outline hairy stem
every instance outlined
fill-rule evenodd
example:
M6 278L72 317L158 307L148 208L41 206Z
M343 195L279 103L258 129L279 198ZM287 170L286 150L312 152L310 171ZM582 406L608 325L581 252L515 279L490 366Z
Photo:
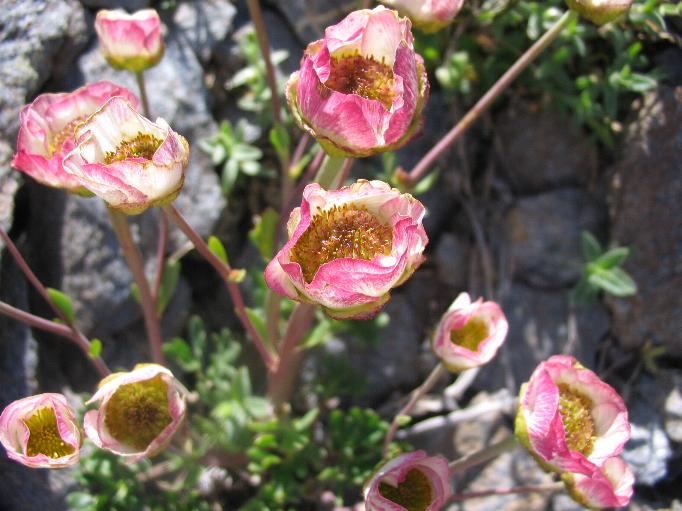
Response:
M109 214L113 228L139 291L147 336L153 361L165 366L165 358L162 347L162 339L159 318L156 307L144 269L144 264L142 256L133 240L126 215L109 207Z
M278 364L277 357L272 354L265 344L263 339L249 318L245 306L241 292L237 284L233 280L231 267L220 259L213 253L200 235L196 232L175 207L171 204L162 207L164 212L171 222L175 224L192 243L196 249L201 255L219 274L225 281L237 315L246 331L251 338L265 365L269 371L274 371Z
M491 496L508 495L526 493L554 493L562 491L564 487L563 483L558 482L541 485L533 485L508 488L493 489L475 492L463 493L451 497L450 502L457 502L471 499Z
M577 16L573 11L568 11L510 67L503 75L453 128L423 157L409 173L399 170L397 177L407 185L413 185L432 167L435 162L474 122L515 79L525 69L548 47Z
M144 71L140 71L135 73L134 72L140 93L140 97L143 109L144 116L150 119L150 110L148 98L146 90L144 75Z
M496 457L505 452L513 450L519 446L516 436L511 435L503 440L474 453L472 453L450 463L450 471L451 475L458 474L464 472L469 468L486 462Z
M399 425L400 417L408 415L412 410L420 398L426 394L447 371L442 363L438 363L426 379L420 386L413 390L407 403L394 417L385 438L383 448L383 455L385 459L388 454L389 447L398 429Z

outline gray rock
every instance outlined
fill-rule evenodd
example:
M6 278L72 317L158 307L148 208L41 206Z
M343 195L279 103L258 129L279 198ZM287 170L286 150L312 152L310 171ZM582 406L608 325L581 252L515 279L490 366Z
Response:
M3 72L0 76L0 135L13 140L19 123L18 111L39 89L49 76L61 71L63 65L71 60L86 41L88 30L83 9L76 0L9 0L4 2L0 14L0 60L3 64Z
M119 8L124 9L131 13L150 6L151 0L79 0L86 7L100 9L114 9Z
M682 286L682 218L679 214L682 191L682 88L661 88L647 95L640 118L631 126L627 140L623 147L622 158L613 169L610 194L613 239L619 244L632 247L632 255L625 264L626 269L638 284L639 290L636 296L626 299L613 299L609 301L613 316L613 325L616 336L625 348L636 348L648 340L665 346L668 355L682 357L682 337L678 334L682 328L682 315L679 310L679 290Z
M579 277L583 263L580 247L580 234L583 229L598 234L603 230L606 213L601 203L588 193L579 189L569 188L545 193L535 196L522 198L507 213L505 223L511 247L511 253L515 267L515 277L533 286L544 288L560 288L574 284Z
M494 133L498 136L504 158L500 163L503 170L514 191L521 194L541 193L555 187L582 185L597 171L597 154L596 145L592 143L578 130L567 125L565 118L557 113L532 111L526 104L515 103L496 120Z
M445 233L441 237L435 250L434 261L437 268L437 274L439 279L443 282L456 288L463 289L466 287L467 277L469 267L468 262L470 254L470 247L466 242L454 235L449 233Z
M13 220L14 210L15 196L20 186L22 178L19 173L11 168L10 164L13 153L13 148L6 142L0 139L0 227L7 231L10 229ZM4 246L3 241L0 239L0 251Z
M232 22L236 13L235 7L227 0L202 0L200 1L188 1L180 3L173 13L171 25L173 32L183 39L185 43L191 47L197 57L203 62L208 61L215 46L225 38L232 28Z
M348 0L337 1L333 0L289 0L276 2L277 6L287 19L302 42L306 44L322 37L326 27L339 21L349 12L357 8L357 2Z
M678 375L674 378L675 385L669 393L664 404L665 422L665 429L670 439L675 442L682 444L682 378Z

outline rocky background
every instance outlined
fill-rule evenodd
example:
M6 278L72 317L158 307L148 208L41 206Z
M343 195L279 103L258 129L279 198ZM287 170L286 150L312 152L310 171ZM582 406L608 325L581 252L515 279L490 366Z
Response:
M500 300L510 320L510 336L496 362L482 370L473 384L442 387L420 403L416 424L404 436L415 445L453 457L476 449L508 432L512 424L511 400L519 384L527 379L537 363L554 353L571 353L604 376L628 401L634 433L625 454L639 481L632 509L682 509L678 501L682 472L682 318L680 295L682 276L682 52L669 45L658 57L668 76L642 102L638 115L629 120L614 156L605 156L580 132L570 130L565 119L509 96L443 159L441 182L421 198L430 212L425 224L430 238L427 263L394 296L385 311L391 316L378 344L356 343L353 338L334 339L307 361L304 381L311 378L322 355L343 356L369 380L365 391L347 401L376 408L387 417L397 409L398 400L422 380L435 364L426 341L430 328L460 290ZM92 26L97 8L119 6L133 10L158 3L145 0L4 0L0 17L0 225L15 239L42 281L74 297L78 324L88 336L103 339L105 357L112 366L129 366L146 357L141 312L130 296L131 275L123 261L101 202L70 196L38 185L10 168L21 107L42 92L70 90L89 81L108 79L136 90L130 75L110 70L99 53ZM242 65L235 56L233 35L249 20L245 4L226 0L174 1L175 9L163 10L167 45L165 58L147 74L152 113L163 117L194 146L213 131L235 102L222 85ZM88 392L97 377L74 347L0 316L0 405L38 391ZM185 188L176 204L203 236L217 232L229 247L231 256L245 266L253 253L244 248L252 217L278 198L276 182L252 179L227 202L220 193L217 173L206 154L194 148ZM582 267L578 236L583 229L634 251L625 267L640 286L634 298L604 300L586 308L571 309L568 298ZM322 28L356 6L357 2L322 0L264 1L271 45L291 52L283 70L294 70L305 43L319 36ZM200 313L211 329L236 324L230 313L229 300L209 268L191 254L185 258L180 286L163 320L165 336L180 334L189 314ZM65 509L63 498L70 483L68 472L29 470L0 456L0 510ZM543 482L547 477L520 451L500 457L471 476L470 490ZM49 318L49 312L0 245L0 300ZM460 113L456 104L448 111L434 86L424 134L400 152L400 161L408 167L447 130ZM578 509L566 496L538 496L477 499L452 508L472 510L563 510ZM148 256L154 253L157 233L154 211L135 218L135 234ZM457 410L463 405L475 405L479 419L471 422ZM646 363L652 346L666 349L654 367ZM357 164L354 173L361 178L377 160ZM181 247L185 240L173 231L169 252Z

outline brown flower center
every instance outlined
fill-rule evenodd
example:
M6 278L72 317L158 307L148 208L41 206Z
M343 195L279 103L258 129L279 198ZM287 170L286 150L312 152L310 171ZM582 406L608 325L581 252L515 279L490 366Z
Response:
M65 126L58 133L53 136L49 146L49 154L51 156L62 148L63 144L69 140L74 140L76 129L88 116L79 116L71 121Z
M367 99L378 100L388 109L392 106L394 95L393 91L394 77L392 68L386 64L370 58L357 54L349 56L331 58L331 67L330 74L325 84L330 89L346 94L356 94Z
M105 154L104 163L108 164L130 158L138 158L151 159L156 151L163 141L147 133L140 133L133 139L126 140L120 143L116 150Z
M383 482L379 482L379 492L381 496L403 507L408 511L424 511L430 506L433 501L433 490L429 480L423 472L415 468L408 471L403 481L396 486Z
M465 324L458 328L451 330L450 337L453 344L463 347L473 352L476 352L481 342L487 338L489 334L486 322L480 318L470 318Z
M382 223L364 208L348 204L339 207L335 206L329 210L318 212L312 219L310 224L293 247L291 253L291 261L297 263L301 266L304 277L307 282L311 282L320 266L330 261L341 258L348 258L370 260L379 254L386 255L391 253L393 237L392 227Z
M60 458L74 453L75 448L63 440L58 429L56 416L54 410L49 407L42 407L29 417L23 421L29 431L29 437L26 450L26 455L31 457L41 454L54 459Z
M588 457L593 449L596 436L594 421L591 414L592 402L590 398L576 391L564 383L558 384L559 392L559 410L565 430L566 443L570 450L579 452Z
M145 449L172 421L168 408L167 385L159 375L151 379L122 385L116 390L107 403L105 413L105 424L111 436L120 442L141 451Z

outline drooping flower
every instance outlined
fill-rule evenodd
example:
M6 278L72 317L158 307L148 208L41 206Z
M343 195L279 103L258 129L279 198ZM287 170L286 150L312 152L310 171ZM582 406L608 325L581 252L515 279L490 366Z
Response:
M153 9L144 9L128 15L124 10L117 9L115 10L100 10L97 14L95 22L95 29L99 38L101 51L109 64L116 69L123 69L134 72L140 72L157 64L163 56L164 50L164 43L161 31L161 23L158 13Z
M75 131L77 126L84 121L112 97L121 96L134 106L138 107L138 101L135 95L127 89L106 81L102 81L86 85L70 93L48 93L39 95L33 102L23 107L20 114L20 124L16 151L11 166L29 175L41 184L82 194L90 194L75 177L64 171L62 161L65 155L75 147Z
M439 511L452 494L448 463L442 456L427 456L423 450L400 455L381 466L364 486L363 492L367 511Z
M460 371L482 365L490 361L504 341L508 331L508 323L503 312L498 304L490 301L484 302L480 299L473 303L467 293L461 293L441 319L433 339L433 350L440 359L445 367L452 371Z
M169 127L165 120L158 118L154 123L142 116L124 98L116 97L111 99L98 111L76 128L77 145L63 160L64 169L77 178L85 188L104 199L110 207L129 214L137 214L151 206L169 203L180 193L184 180L184 173L189 161L189 147L187 141Z
M565 0L570 9L596 24L601 25L613 21L621 15L629 10L634 0Z
M138 364L133 371L125 373L114 373L102 381L97 392L87 403L99 402L98 409L89 411L85 414L84 425L86 435L99 447L108 450L133 462L143 458L152 456L162 450L168 443L181 424L186 412L185 398L187 391L174 377L170 370L156 364Z
M428 96L429 86L422 57L414 52L410 20L401 17L394 11L379 6L372 10L365 9L353 12L339 23L326 29L324 38L309 44L303 56L300 70L291 75L286 87L287 99L294 118L300 127L313 135L329 154L339 156L362 157L396 149L406 143L421 126L422 112Z
M568 473L562 474L562 479L571 498L580 504L591 509L620 508L628 505L633 493L634 476L628 465L620 457L614 457L606 460L602 467L596 467L592 474L588 475Z
M464 0L380 0L385 4L392 8L396 9L402 14L409 17L414 25L426 32L436 32L451 23L462 7Z
M7 453L8 457L24 465L35 468L59 468L69 466L78 462L80 449L82 442L82 434L74 413L62 394L45 393L20 399L9 404L0 415L0 440Z
M301 207L292 210L288 226L290 239L268 265L265 271L266 282L273 291L298 301L321 305L329 316L338 319L365 319L374 316L388 300L390 290L405 281L423 261L422 253L428 241L422 222L425 210L421 203L408 194L403 194L381 181L360 180L352 185L336 190L324 190L316 183L305 186Z
M595 467L601 467L608 459L618 455L630 437L630 426L626 407L622 399L613 388L598 378L596 374L585 368L571 356L552 356L536 368L529 381L520 388L520 402L516 418L516 435L544 469L559 472L570 472L591 476Z

